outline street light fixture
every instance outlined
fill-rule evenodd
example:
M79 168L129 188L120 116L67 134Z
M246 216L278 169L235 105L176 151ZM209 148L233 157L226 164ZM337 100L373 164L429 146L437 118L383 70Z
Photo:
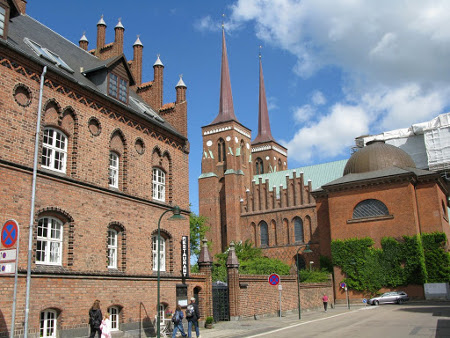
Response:
M160 224L163 216L168 212L172 212L174 214L167 220L185 220L186 218L181 215L181 209L177 206L175 206L163 212L159 219L158 223L157 256L157 338L160 338L160 262Z
M296 257L297 265L296 263L297 271L297 277L298 295L298 307L299 319L301 319L301 312L300 293L300 287L299 268L299 252L301 248L305 247L305 250L303 250L303 253L312 253L312 251L309 246L309 242L308 244L302 245L298 248Z

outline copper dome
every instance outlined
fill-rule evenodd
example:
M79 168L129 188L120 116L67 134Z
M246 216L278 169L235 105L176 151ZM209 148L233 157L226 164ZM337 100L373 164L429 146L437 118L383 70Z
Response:
M395 167L406 168L404 167L417 168L411 156L401 149L393 145L387 144L383 141L372 141L363 148L353 154L348 161L344 169L343 176L352 173L362 173L384 169L391 167Z

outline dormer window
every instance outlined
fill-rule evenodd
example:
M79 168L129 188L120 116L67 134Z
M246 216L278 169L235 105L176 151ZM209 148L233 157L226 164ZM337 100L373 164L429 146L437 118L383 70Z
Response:
M109 76L108 92L109 96L116 98L125 103L129 102L128 101L128 81L124 79L113 73L110 73Z
M7 37L7 26L9 18L9 8L5 5L0 2L0 37L4 39L8 38Z

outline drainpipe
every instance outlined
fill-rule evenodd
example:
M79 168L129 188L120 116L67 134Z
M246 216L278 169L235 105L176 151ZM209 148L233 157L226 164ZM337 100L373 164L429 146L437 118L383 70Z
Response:
M32 187L30 219L29 233L28 250L27 270L26 289L25 321L24 330L24 337L27 338L28 336L28 326L29 304L30 289L31 279L31 265L33 237L34 212L35 206L36 184L39 146L40 130L41 119L42 101L45 75L47 71L47 66L44 66L43 71L41 75L40 86L39 98L35 139L35 146L34 159L33 170Z

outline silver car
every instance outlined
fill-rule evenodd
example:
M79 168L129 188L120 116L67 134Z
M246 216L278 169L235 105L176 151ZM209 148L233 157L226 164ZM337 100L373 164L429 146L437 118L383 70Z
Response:
M368 304L372 305L376 305L390 303L394 303L401 304L404 302L409 300L409 298L407 294L403 291L396 291L392 292L387 292L383 294L380 296L369 299Z

